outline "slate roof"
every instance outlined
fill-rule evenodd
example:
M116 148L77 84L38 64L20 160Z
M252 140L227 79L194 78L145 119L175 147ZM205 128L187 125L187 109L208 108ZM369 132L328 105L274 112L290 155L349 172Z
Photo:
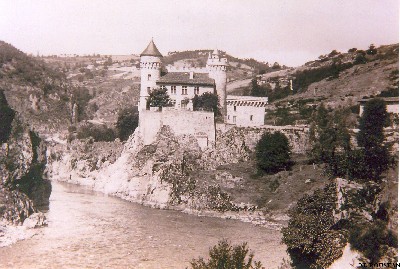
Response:
M209 78L208 74L202 73L194 73L193 75L193 79L190 79L190 73L188 72L172 72L168 73L159 79L156 83L159 84L169 84L198 85L209 86L213 86L216 84L215 83L214 79Z
M163 57L162 55L157 48L152 39L149 44L146 48L140 55L141 56L152 56Z
M377 97L381 99L382 99L386 102L392 103L395 102L399 102L399 97ZM363 103L365 103L369 101L370 100L372 99L370 98L366 99L362 99L358 100L358 102Z

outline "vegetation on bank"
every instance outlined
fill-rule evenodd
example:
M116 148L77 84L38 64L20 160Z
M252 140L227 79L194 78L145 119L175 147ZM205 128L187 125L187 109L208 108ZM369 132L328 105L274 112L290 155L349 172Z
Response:
M360 186L354 190L350 189L346 194L345 201L341 208L336 208L337 197L335 184L329 184L322 190L317 190L311 195L305 195L289 213L290 218L288 227L283 229L283 241L287 246L295 268L326 268L342 255L342 249L348 241L353 248L361 252L370 262L377 263L384 255L392 255L391 248L397 248L397 234L393 231L388 229L389 213L389 204L376 202L383 189L382 180L382 174L394 164L390 155L388 146L385 144L383 128L387 122L387 115L385 102L379 99L372 99L366 103L365 109L359 124L360 130L357 135L358 148L353 149L350 142L350 135L346 125L346 119L341 111L329 113L322 104L317 110L311 130L311 137L313 146L310 156L313 161L325 164L331 178L342 177ZM348 216L335 221L334 214L338 210L347 212ZM394 261L397 257L388 257ZM370 215L370 219L364 215ZM379 210L375 209L378 204Z
M248 248L247 243L243 243L238 245L232 245L225 239L219 241L217 245L213 246L209 251L209 259L205 260L201 257L198 259L194 259L190 262L191 266L191 269L259 269L263 268L261 262L254 260L254 255Z

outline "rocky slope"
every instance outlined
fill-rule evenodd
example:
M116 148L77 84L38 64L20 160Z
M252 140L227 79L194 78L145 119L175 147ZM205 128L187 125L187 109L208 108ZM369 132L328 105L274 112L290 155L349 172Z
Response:
M38 213L38 208L42 208L48 206L51 189L50 182L44 178L44 173L46 162L46 149L43 143L36 133L30 130L26 124L22 123L19 115L9 108L4 93L0 90L0 109L2 113L0 115L3 125L2 130L10 130L1 134L0 170L0 246L9 243L16 239L13 235L8 232L18 232L13 234L19 238L23 237L23 233L20 229L10 227L10 225L23 225L33 227L43 225L44 221L43 215Z

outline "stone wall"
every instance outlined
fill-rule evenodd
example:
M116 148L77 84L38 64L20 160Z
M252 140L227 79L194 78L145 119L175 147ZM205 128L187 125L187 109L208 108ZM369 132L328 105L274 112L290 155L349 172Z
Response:
M249 150L253 151L257 143L261 137L264 132L272 132L279 131L286 135L289 140L293 153L304 153L310 148L309 139L309 127L283 126L275 126L265 125L257 127L231 127L228 125L223 125L219 124L217 127L217 140L218 138L218 132L222 133L231 132L233 136L243 137L243 141L249 149Z
M148 145L155 141L157 133L163 125L169 126L175 135L193 135L197 139L199 146L203 149L214 145L215 141L215 131L214 114L212 112L177 110L164 110L162 111L141 111L139 119L139 129L140 135L143 140L144 145Z

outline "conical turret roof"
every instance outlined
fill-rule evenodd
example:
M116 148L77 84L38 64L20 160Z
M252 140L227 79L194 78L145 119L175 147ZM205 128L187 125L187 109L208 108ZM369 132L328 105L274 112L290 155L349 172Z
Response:
M140 55L141 56L150 56L163 57L162 55L157 48L152 39L149 44L146 48Z
M219 53L218 49L215 48L213 52L212 51L212 55L219 55Z

